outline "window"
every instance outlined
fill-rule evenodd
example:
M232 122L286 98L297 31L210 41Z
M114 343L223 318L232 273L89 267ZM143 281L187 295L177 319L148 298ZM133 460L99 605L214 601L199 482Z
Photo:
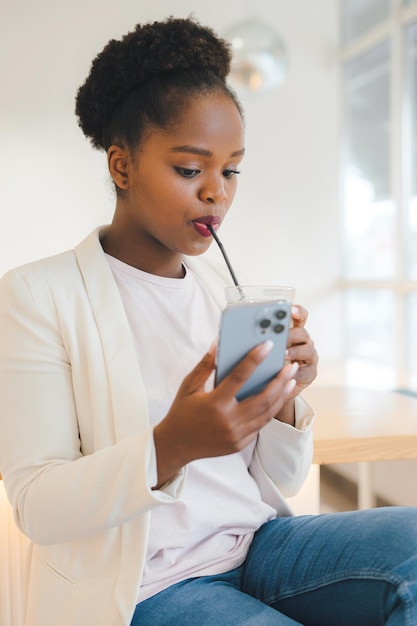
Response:
M343 136L341 162L343 248L342 253L345 342L345 353L348 364L348 380L355 384L371 384L375 386L417 388L417 0L341 0Z
M388 19L390 10L390 0L341 0L342 27L341 32L343 45L351 43L371 29L377 26L383 21Z
M376 279L393 278L395 269L394 247L395 239L395 208L391 197L390 180L390 133L389 129L390 113L390 77L389 73L390 47L389 42L384 42L357 58L346 64L344 69L345 133L344 178L344 227L346 248L344 258L345 276L351 278Z
M406 71L408 91L406 101L406 110L408 111L407 128L405 135L405 143L409 157L409 170L407 173L406 186L408 190L406 201L407 202L405 232L406 230L406 267L407 277L413 280L417 280L417 21L406 28Z

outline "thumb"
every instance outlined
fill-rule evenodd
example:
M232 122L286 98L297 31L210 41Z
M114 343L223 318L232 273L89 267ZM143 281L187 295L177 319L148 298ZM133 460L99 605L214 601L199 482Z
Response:
M216 341L214 341L207 352L191 372L185 377L181 387L185 393L190 394L198 391L202 391L207 380L215 368L215 362L217 347Z

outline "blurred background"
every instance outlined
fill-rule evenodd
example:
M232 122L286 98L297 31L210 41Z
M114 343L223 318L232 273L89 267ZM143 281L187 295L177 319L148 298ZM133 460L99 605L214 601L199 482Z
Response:
M103 154L94 150L79 130L74 112L75 95L88 73L93 58L111 38L119 38L140 22L190 14L234 42L236 57L243 65L234 67L233 80L245 110L247 154L244 159L237 198L219 234L234 266L255 283L291 284L297 289L297 300L309 309L309 328L321 357L318 383L338 383L388 389L417 390L417 0L237 0L204 2L200 0L117 0L73 0L67 3L50 0L0 0L0 140L0 275L14 266L73 247L96 226L110 222L116 201ZM393 503L417 505L417 495L405 489L404 478L417 470L413 461L376 464L375 485L380 496ZM334 468L354 480L355 468ZM220 260L218 249L212 248L208 254Z

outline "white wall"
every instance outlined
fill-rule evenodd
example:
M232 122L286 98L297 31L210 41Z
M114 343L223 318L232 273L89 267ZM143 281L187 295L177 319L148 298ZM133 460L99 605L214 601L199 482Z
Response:
M111 37L120 37L138 22L161 18L171 14L183 17L193 12L201 22L210 25L221 33L238 20L256 14L279 31L287 46L290 62L288 80L275 94L244 102L247 123L247 151L240 180L240 189L233 209L220 234L233 264L242 269L253 282L292 284L296 287L299 301L310 309L310 328L323 358L338 355L339 332L334 284L338 274L338 90L337 43L338 25L336 0L260 0L256 2L240 0L206 2L202 0L136 0L72 0L68 2L53 0L22 0L15 2L0 0L2 17L0 25L0 80L1 88L0 109L1 164L0 171L0 274L18 264L71 247L93 228L111 219L115 199L107 175L104 155L93 150L78 128L73 110L76 91L87 75L92 59ZM209 252L218 256L218 249Z

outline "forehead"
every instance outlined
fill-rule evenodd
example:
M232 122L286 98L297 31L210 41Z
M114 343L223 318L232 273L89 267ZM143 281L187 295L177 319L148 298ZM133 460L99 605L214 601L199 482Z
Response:
M154 130L150 132L142 147L144 148L149 141L170 147L174 145L193 145L206 148L212 152L224 152L231 154L243 150L244 146L244 127L240 112L231 98L224 94L220 93L196 97L189 99L174 122L165 130Z

